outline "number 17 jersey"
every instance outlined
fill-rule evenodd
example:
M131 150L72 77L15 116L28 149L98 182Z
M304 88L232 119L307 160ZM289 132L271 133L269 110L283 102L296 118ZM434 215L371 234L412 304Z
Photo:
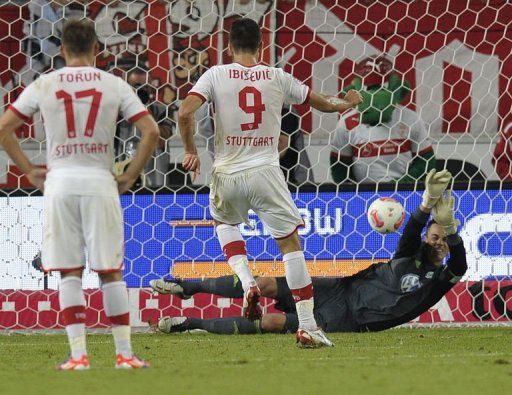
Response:
M19 116L27 121L35 113L40 110L45 131L47 148L47 165L50 170L61 168L82 167L111 171L114 157L113 146L118 117L120 113L130 122L134 122L148 113L146 109L132 88L120 78L93 67L65 67L41 76L27 87L10 108Z
M281 69L264 65L244 66L238 63L214 66L203 74L189 93L213 104L215 129L215 149L214 172L228 174L265 165L279 166L278 143L280 132L282 104L302 104L308 99L310 91L308 87Z

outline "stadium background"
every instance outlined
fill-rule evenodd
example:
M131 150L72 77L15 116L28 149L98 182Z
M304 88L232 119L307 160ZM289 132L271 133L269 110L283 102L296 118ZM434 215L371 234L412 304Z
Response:
M367 56L387 53L398 71L412 84L413 94L406 105L416 110L427 125L438 158L463 160L473 164L486 176L486 180L455 182L461 231L468 251L469 270L464 282L458 285L439 304L419 318L420 322L508 321L512 314L510 267L512 221L509 184L500 183L491 163L492 152L499 136L512 128L511 65L512 36L507 28L512 18L512 6L505 1L357 1L198 1L153 1L87 2L85 12L95 23L104 50L97 60L97 66L117 71L126 59L136 59L149 67L151 81L157 90L157 100L169 105L169 116L174 119L180 101L189 90L194 76L213 64L227 62L227 30L238 14L254 18L264 27L264 62L284 68L319 92L335 94L353 78L353 64ZM144 289L152 278L169 275L191 278L222 275L229 271L209 223L190 226L173 221L208 221L206 170L194 186L176 192L143 190L121 197L125 210L126 260L125 277L130 287L131 323L140 326L162 314L183 312L199 316L239 314L240 306L228 307L231 301L209 296L182 301L163 296L156 297ZM398 235L384 237L371 232L365 217L366 208L377 195L394 196L404 203L407 212L418 206L421 192L414 192L414 185L397 188L392 185L345 187L332 186L328 168L329 136L336 122L336 115L321 115L299 105L303 129L309 133L306 149L311 159L316 185L300 188L293 195L306 220L306 228L302 230L307 260L314 275L348 275L375 261L391 257ZM41 242L41 201L0 150L0 244L0 329L55 328L59 323L55 276L44 277L30 266ZM4 105L12 101L34 74L22 45L29 16L27 2L15 1L0 6L0 82ZM259 274L278 275L283 273L275 246L258 222L254 231L243 227L254 268ZM18 132L35 163L45 164L44 134L37 121ZM87 272L84 283L90 303L87 321L90 326L105 326L97 277ZM176 134L170 141L171 160L180 162L180 142ZM203 170L212 163L201 139Z

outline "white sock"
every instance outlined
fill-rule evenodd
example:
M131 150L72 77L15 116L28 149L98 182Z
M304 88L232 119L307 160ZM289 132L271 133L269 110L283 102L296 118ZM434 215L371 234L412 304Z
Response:
M299 322L299 328L303 329L312 330L317 330L318 326L314 317L313 311L314 307L314 299L312 298L310 299L296 302L296 309Z
M305 287L311 283L311 278L308 271L304 255L302 251L296 251L294 252L288 253L283 256L283 260L285 269L285 274L288 285L290 289L300 289Z
M66 326L66 330L68 337L68 341L70 345L71 353L71 357L74 359L80 359L83 355L87 355L86 346L86 339L85 324L72 324Z
M71 351L71 358L78 359L87 354L86 345L85 316L85 307L86 303L83 291L81 278L72 276L69 276L62 279L59 285L59 302L62 315L65 321L67 335Z
M246 291L252 286L257 285L256 281L253 276L250 269L247 257L239 255L231 257L228 262L231 268L235 273L240 280L242 285L243 290Z
M112 325L112 334L114 339L116 350L116 354L120 354L129 359L133 354L131 344L131 329L129 323L129 314L128 295L125 281L117 281L104 284L102 287L104 308L107 316L110 320Z
M128 325L115 325L111 327L112 333L115 343L116 350L116 354L120 354L126 358L131 358L133 355L131 344L131 327Z
M222 249L226 257L231 268L241 281L242 287L244 291L257 284L250 270L245 247L245 242L239 230L236 226L221 224L216 227L217 235Z
M310 330L317 330L317 324L313 313L314 305L313 292L311 278L309 274L303 252L301 251L296 251L284 255L283 258L287 282L293 297L296 303L296 307L299 324L299 328Z

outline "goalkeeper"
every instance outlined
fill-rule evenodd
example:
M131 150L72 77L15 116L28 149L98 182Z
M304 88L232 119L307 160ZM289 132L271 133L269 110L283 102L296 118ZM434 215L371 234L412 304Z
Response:
M317 278L312 280L316 296L314 312L318 324L327 332L379 331L405 323L417 317L439 301L466 272L467 266L463 241L457 233L457 222L454 216L454 199L449 191L445 191L451 180L451 174L445 170L437 173L433 169L426 177L426 187L421 205L411 216L405 228L394 257L388 262L375 264L354 275L344 278ZM296 331L298 324L294 301L284 278L271 278L259 277L257 281L263 296L276 299L276 308L286 313L264 314L261 320L252 322L242 317L219 318L206 320L188 317L165 317L160 320L158 326L160 330L167 333L198 329L202 329L213 333L230 334L282 333ZM243 298L243 291L240 283L233 275L199 282L189 281L167 282L161 279L151 281L151 288L160 293L170 293L186 299L196 293L209 293L231 298ZM421 234L426 225L427 229L425 238L421 240ZM431 212L434 219L427 225ZM442 264L449 253L450 257L445 264Z

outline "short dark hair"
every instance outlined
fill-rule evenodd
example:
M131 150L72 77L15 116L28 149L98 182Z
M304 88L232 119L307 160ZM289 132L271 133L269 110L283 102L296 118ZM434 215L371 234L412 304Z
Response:
M65 48L66 52L71 55L83 55L89 53L97 42L97 37L93 23L88 20L85 19L81 20L70 20L65 23L62 32L62 44Z
M426 232L428 232L432 225L437 224L437 222L433 219L431 219L428 223L426 228Z
M262 41L262 36L258 23L249 18L241 18L233 23L229 36L229 40L234 50L242 52L256 53Z

